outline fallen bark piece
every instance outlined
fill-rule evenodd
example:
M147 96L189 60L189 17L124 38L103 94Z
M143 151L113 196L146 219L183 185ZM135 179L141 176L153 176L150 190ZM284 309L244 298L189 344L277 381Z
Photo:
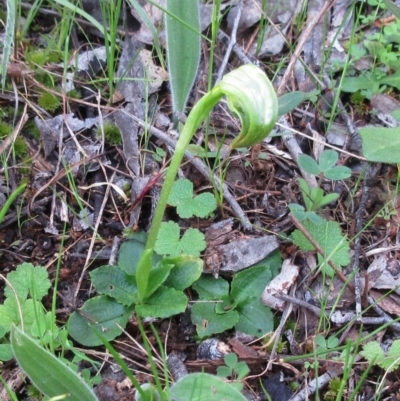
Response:
M251 266L262 260L272 252L279 247L279 242L275 236L265 236L257 238L244 238L235 240L227 244L219 245L209 248L205 257L205 273L212 273L217 276L220 272L232 274Z
M288 259L283 262L281 271L266 287L261 297L261 302L265 305L270 307L276 310L283 311L285 308L286 302L283 300L275 296L276 295L284 294L287 295L290 288L296 280L298 276L299 272L299 266L292 264L291 260Z

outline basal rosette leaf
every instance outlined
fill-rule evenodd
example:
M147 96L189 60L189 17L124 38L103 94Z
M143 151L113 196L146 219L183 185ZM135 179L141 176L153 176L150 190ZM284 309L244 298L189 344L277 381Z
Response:
M56 399L88 401L98 401L98 399L90 388L80 376L67 366L57 357L45 349L37 342L21 330L15 326L12 328L11 341L12 349L15 357L22 370L26 373L32 383L48 398L53 397Z
M218 85L223 93L227 96L228 104L231 110L239 116L241 122L242 128L241 132L231 144L231 148L246 147L251 146L261 141L268 136L277 120L278 114L278 99L272 84L264 73L258 68L253 65L249 64L241 67L227 74Z

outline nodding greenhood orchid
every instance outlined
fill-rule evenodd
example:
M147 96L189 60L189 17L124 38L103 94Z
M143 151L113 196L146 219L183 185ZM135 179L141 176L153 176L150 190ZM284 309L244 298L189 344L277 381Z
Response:
M192 109L188 117L175 148L175 152L168 170L157 205L144 252L137 267L136 276L140 301L143 301L146 296L148 281L151 268L151 257L163 217L171 189L185 152L193 136L200 125L207 117L216 104L226 95L229 107L240 119L242 127L240 134L235 138L231 145L232 149L252 146L267 137L273 128L278 116L278 100L272 84L262 70L251 64L240 67L225 75L221 81L209 92L204 95Z
M274 89L271 83L265 74L258 68L250 64L241 67L224 76L223 80L218 85L223 93L227 98L229 107L240 119L242 127L240 134L234 140L231 144L231 148L248 147L253 145L261 141L268 136L274 126L277 119L278 111L278 100Z

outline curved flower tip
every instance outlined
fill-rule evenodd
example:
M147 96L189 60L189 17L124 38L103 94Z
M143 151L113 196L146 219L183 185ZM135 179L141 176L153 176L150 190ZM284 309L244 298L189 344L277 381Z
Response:
M253 145L261 141L268 136L274 126L278 116L278 101L277 96L272 84L262 70L251 64L247 64L236 69L224 76L221 82L217 85L227 97L228 104L231 110L239 116L241 122L242 128L240 133L231 144L231 148L248 147Z

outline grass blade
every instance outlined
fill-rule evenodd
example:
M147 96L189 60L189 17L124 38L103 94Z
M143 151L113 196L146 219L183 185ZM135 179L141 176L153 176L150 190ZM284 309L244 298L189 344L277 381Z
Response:
M111 41L110 35L108 34L107 29L103 26L94 18L89 14L67 0L55 0L55 2L75 12L80 15L86 19L103 34L107 41Z
M2 66L1 73L2 77L1 81L2 91L4 91L5 84L7 73L7 69L14 42L15 25L16 17L16 0L7 0L7 15L6 24L5 39L3 45L3 53Z
M137 0L128 0L129 4L135 9L151 32L153 38L154 46L162 67L163 68L165 69L165 63L163 54L159 40L158 35L158 33L153 23L150 18L140 5L138 4Z

